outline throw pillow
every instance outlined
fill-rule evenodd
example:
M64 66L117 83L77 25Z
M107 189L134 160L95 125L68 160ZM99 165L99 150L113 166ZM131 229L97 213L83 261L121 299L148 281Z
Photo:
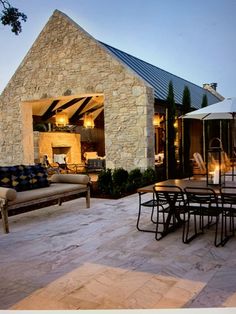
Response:
M46 168L39 164L32 166L28 166L31 170L31 188L33 189L47 187L49 186L48 176Z
M1 187L12 188L12 184L11 169L13 167L9 166L1 166L0 169L0 185Z
M14 166L11 168L12 178L12 187L17 191L25 191L31 189L31 176L30 172L26 170L24 165L16 165L18 166Z

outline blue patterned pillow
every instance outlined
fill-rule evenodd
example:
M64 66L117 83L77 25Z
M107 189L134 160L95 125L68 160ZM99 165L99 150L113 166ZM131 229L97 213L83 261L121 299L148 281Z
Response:
M12 179L12 187L17 191L25 191L31 189L31 175L30 171L26 170L24 165L19 165L11 167Z
M48 176L46 168L41 165L42 164L38 164L36 165L30 166L26 166L30 169L31 175L31 188L33 189L47 187L49 186Z
M0 169L0 185L1 187L12 188L12 181L11 168L13 167L9 166L1 166Z

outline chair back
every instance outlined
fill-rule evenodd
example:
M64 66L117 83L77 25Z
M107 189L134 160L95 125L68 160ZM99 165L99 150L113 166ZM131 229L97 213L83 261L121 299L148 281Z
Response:
M196 152L193 155L195 161L200 171L205 174L206 172L206 167L202 157L200 153Z
M236 187L221 187L220 190L221 201L223 205L235 205L236 207Z
M187 200L188 205L192 205L195 204L201 207L201 206L208 207L214 204L218 205L218 199L216 194L214 190L210 188L206 187L187 187L184 189Z
M159 185L155 185L154 188L154 193L156 197L158 204L173 204L173 205L177 203L180 204L180 203L184 203L184 194L181 188L177 186Z
M222 151L221 154L221 158L223 166L223 170L226 172L230 170L231 168L231 163L230 159L227 154L226 152Z

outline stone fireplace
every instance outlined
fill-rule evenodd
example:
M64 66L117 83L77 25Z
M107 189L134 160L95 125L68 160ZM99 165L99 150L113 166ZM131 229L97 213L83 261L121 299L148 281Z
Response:
M56 132L34 132L34 149L35 161L43 162L43 155L47 155L50 163L55 162L64 163L64 158L66 158L66 162L70 164L81 164L81 147L80 134L76 133Z

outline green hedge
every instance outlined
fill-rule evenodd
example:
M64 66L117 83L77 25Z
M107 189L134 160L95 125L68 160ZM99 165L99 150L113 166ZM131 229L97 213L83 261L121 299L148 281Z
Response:
M113 170L109 169L104 170L99 173L97 185L98 189L100 193L114 197L119 197L128 194L136 192L137 188L151 184L158 181L163 180L163 175L152 168L148 168L144 171L142 171L138 168L133 169L129 172L122 168L118 168Z

